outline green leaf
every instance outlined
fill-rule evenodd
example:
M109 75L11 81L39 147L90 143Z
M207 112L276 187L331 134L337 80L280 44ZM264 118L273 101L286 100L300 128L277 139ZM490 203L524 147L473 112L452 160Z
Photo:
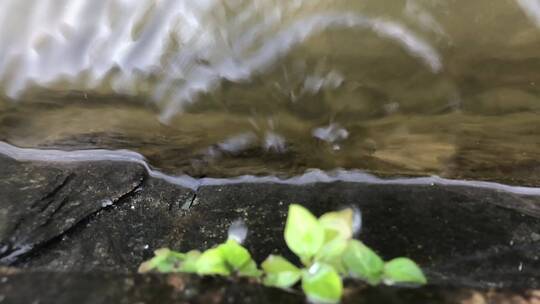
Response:
M320 249L324 241L324 230L318 221L317 218L306 209L299 205L293 204L289 206L289 211L286 223L285 232L285 240L290 250L300 257L303 263L306 264Z
M395 258L385 264L384 269L384 282L389 285L399 283L418 284L422 285L427 283L427 279L418 265L413 261L407 258Z
M222 251L218 248L211 248L202 253L195 263L197 273L200 275L215 275L213 274L222 275L229 275L230 271L227 266L225 259L222 254Z
M384 268L384 261L372 250L361 242L356 240L351 240L343 254L343 261L348 273L354 277L362 279L373 285L379 284Z
M249 261L243 266L239 269L238 270L238 274L239 276L248 277L252 277L257 278L261 276L262 275L262 271L257 268L257 265L255 261L251 259L250 261Z
M331 265L333 267L340 273L346 273L345 268L343 262L342 256L349 243L348 241L340 238L336 238L331 241L324 244L315 257L315 262L320 262Z
M166 273L180 270L178 268L181 263L185 258L185 254L178 252L172 251L167 248L161 248L153 252L155 256L151 259L141 264L138 271L142 273L147 272L152 270L156 270L159 272Z
M292 286L297 283L301 276L301 270L281 256L270 255L262 264L261 266L265 273L265 277L263 283L268 286L273 286L283 288L287 288Z
M335 269L328 265L320 263L315 263L306 272L305 270L302 276L302 289L310 301L317 303L336 303L340 300L343 290L343 286L341 278Z
M197 264L196 266L197 261L201 255L201 252L197 250L193 250L186 253L185 258L179 270L182 272L189 273L196 273L197 271Z
M228 239L225 243L218 246L219 249L222 253L222 255L227 263L231 266L233 270L237 270L241 268L251 260L251 256L247 249L242 246L236 241L232 239Z
M353 219L354 211L349 208L339 211L333 212L329 212L322 215L319 219L319 223L322 225L326 232L326 242L331 241L333 238L338 237L344 239L348 239L352 238L353 232Z

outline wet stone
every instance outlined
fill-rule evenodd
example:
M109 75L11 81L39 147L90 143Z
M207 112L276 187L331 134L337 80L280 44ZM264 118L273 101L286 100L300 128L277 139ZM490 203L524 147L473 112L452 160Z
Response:
M64 235L65 238L57 242L52 242L39 250L34 251L14 264L25 268L55 271L59 270L68 271L135 271L140 263L152 256L155 249L166 247L177 247L183 236L179 232L180 219L185 215L182 205L193 200L194 194L192 190L180 187L176 187L158 179L148 179L143 182L139 190L133 193L126 200L109 207L104 208Z
M0 155L0 191L2 195L0 199L0 214L1 218L0 237L0 263L9 263L13 261L19 256L43 245L61 235L100 210L106 205L112 205L123 200L140 186L146 175L144 168L140 165L128 163L94 162L86 162L53 166L36 163L20 163Z
M249 229L245 245L259 263L269 254L278 252L293 260L293 254L286 248L282 235L288 204L295 203L305 205L317 215L346 206L356 206L362 211L363 227L358 237L388 259L398 256L407 256L418 261L428 276L431 285L421 289L366 288L359 282L349 282L344 303L395 303L458 303L474 297L475 291L484 298L491 288L502 288L502 299L525 297L524 293L540 288L540 198L509 193L491 189L460 186L371 184L338 182L300 185L263 183L226 184L200 187L195 191L148 175L142 166L127 162L92 162L63 164L18 162L6 157L0 157L2 178L0 183L2 198L0 202L2 249L1 265L13 267L0 269L0 274L8 279L0 285L0 294L5 295L5 303L30 303L37 298L42 303L107 303L168 302L177 303L277 303L301 303L304 299L297 293L289 293L229 279L143 275L134 274L140 263L151 256L153 250L164 246L178 250L205 249L225 240L228 226L239 218L245 221ZM114 203L104 206L105 199ZM32 244L27 249L19 244Z

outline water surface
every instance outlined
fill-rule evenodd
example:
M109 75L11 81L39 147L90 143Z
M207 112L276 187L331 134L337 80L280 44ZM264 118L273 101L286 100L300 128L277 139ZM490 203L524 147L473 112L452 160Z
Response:
M293 176L311 169L358 169L384 176L427 175L493 181L526 186L540 186L540 87L540 0L423 1L419 0L323 1L279 1L275 0L237 1L5 0L0 3L0 140L19 147L69 150L92 149L128 149L144 154L151 166L171 174L216 177L238 176L243 174Z

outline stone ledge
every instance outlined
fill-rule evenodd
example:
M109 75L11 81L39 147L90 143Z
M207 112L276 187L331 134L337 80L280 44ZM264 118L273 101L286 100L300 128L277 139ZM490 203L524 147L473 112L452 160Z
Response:
M35 286L35 296L59 295L65 290L62 284L76 284L69 288L84 295L86 291L81 287L86 280L105 281L120 277L150 280L150 289L164 288L163 276L141 276L132 274L140 263L151 256L154 249L168 247L179 250L204 249L224 240L228 225L240 217L246 222L250 230L245 244L259 262L269 254L279 252L294 260L284 243L282 235L288 203L300 203L317 214L344 206L357 206L363 213L363 226L359 238L375 249L386 259L404 255L417 260L425 270L432 286L413 290L398 289L388 294L406 299L408 294L429 297L434 287L436 294L444 294L455 298L463 290L477 290L482 296L490 288L506 288L508 297L523 297L521 293L513 290L534 290L540 288L540 218L538 212L540 197L519 195L488 189L462 186L373 184L340 182L299 185L263 183L204 186L191 190L148 175L141 164L104 161L63 164L55 163L19 162L0 156L0 174L9 178L0 179L0 214L3 219L0 235L2 265L16 267L18 273L10 276L7 281L20 282L10 288L2 283L3 294L7 297L23 297L25 292L17 286ZM8 259L16 244L31 244L27 251ZM225 280L218 289L234 288L243 285ZM383 301L388 293L377 291L394 289L369 289ZM350 293L365 288L353 282ZM354 300L360 301L371 292L363 291ZM246 285L247 291L252 287L266 295L265 288ZM96 296L105 296L106 291L98 290Z

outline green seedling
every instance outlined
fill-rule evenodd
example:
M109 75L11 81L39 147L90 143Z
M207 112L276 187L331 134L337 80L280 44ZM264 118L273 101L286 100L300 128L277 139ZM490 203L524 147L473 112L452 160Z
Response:
M299 257L304 265L308 266L311 262L312 257L320 250L324 243L325 239L325 232L323 227L314 215L311 214L308 210L301 206L297 205L290 205L284 235L288 248Z
M245 248L232 238L229 238L226 242L202 252L195 250L190 251L186 253L175 252L168 249L160 249L155 251L155 256L151 259L143 263L139 268L139 272L144 272L155 271L165 273L174 272L195 273L201 275L219 275L226 276L234 274L247 277L258 277L262 274L257 265L246 248Z
M195 273L201 275L219 275L224 276L235 275L255 278L267 286L289 289L299 284L309 300L315 303L337 303L341 299L343 291L343 277L361 280L371 285L385 284L390 285L419 285L426 284L427 280L422 271L414 261L401 257L386 262L373 250L360 241L352 238L361 220L359 212L350 208L324 214L318 218L301 205L291 204L289 208L284 234L285 241L292 252L297 255L304 268L300 268L278 255L270 255L261 265L260 271L248 250L240 244L248 230L236 221L231 226L227 241L203 252L195 250L184 253L163 249L156 250L153 258L143 263L138 271L176 272Z
M166 248L162 248L154 251L155 256L152 259L141 264L139 268L139 272L147 272L152 270L156 270L160 272L171 272L180 271L181 264L186 258L186 254L181 253L172 251Z

